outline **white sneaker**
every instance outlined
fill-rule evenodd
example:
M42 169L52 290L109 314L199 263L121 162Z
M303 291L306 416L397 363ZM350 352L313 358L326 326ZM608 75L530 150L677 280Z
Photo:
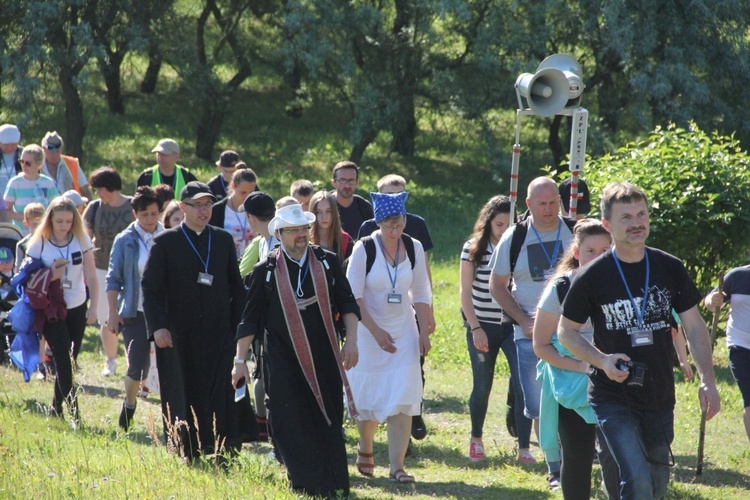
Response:
M101 375L106 377L115 376L116 374L116 359L107 359L105 366L101 373Z

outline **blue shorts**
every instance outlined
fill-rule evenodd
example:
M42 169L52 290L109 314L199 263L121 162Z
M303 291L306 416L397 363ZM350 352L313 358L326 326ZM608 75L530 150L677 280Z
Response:
M750 407L750 350L739 346L729 346L729 361L731 372L740 390L744 403L745 408Z

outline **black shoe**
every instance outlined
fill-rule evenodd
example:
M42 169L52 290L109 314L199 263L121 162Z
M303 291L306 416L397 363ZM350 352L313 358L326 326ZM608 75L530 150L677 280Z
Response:
M416 415L418 416L413 416L412 421L411 434L414 439L421 440L425 438L427 434L427 431L425 423L421 415Z
M127 408L124 401L123 403L122 408L119 418L119 425L123 430L127 431L132 421L133 417L137 404L132 408Z

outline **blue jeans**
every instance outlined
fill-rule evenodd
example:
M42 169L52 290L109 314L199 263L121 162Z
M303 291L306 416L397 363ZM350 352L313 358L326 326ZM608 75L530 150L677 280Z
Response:
M600 427L618 467L620 475L620 495L622 499L646 499L661 498L665 495L669 480L670 446L674 437L674 414L672 409L666 410L643 411L630 409L624 402L610 400L591 403Z
M524 405L524 412L525 416L531 419L539 418L540 410L540 402L542 386L541 380L537 380L537 364L539 359L534 352L532 340L529 338L515 340L517 350L519 377L523 391Z
M508 362L510 374L509 384L513 385L516 395L522 394L521 384L518 378L517 353L514 345L512 325L481 322L480 323L488 338L489 351L485 353L477 350L474 345L472 334L467 324L467 344L472 367L473 387L469 402L472 429L471 436L481 438L489 400L494 378L496 361L501 348ZM518 447L521 449L530 447L531 421L523 415L523 407L519 401L514 406L514 413L518 438Z

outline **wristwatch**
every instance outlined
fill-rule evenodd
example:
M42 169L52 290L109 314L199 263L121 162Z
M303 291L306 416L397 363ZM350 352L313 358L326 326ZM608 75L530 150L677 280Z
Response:
M234 364L242 364L246 363L246 360L243 358L235 357L234 360Z

